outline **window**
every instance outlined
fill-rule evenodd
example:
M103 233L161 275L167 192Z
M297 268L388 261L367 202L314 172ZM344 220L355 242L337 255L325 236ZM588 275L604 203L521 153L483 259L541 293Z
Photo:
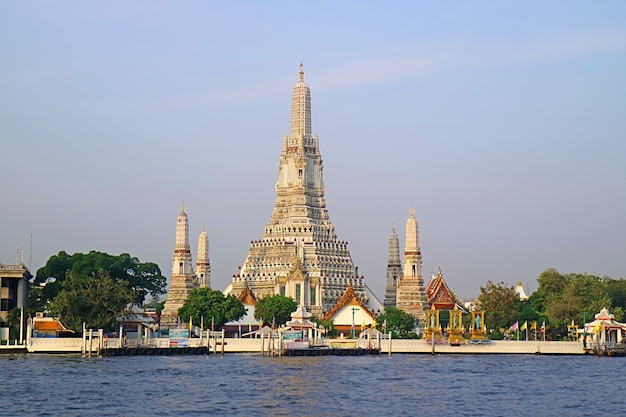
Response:
M298 172L298 177L301 178L302 178L303 174L303 170L301 169L299 169Z
M286 291L285 286L281 286L280 289L280 295L282 296L286 296Z
M296 297L296 302L299 304L301 304L301 284L296 284L295 291L296 289L295 299Z
M310 305L316 305L316 290L315 286L311 286L310 291Z

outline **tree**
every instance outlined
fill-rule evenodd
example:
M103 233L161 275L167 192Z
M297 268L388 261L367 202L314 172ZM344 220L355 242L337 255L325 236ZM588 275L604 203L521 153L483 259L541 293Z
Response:
M200 326L203 320L207 328L212 322L215 329L220 329L226 322L239 320L246 314L246 310L242 302L232 295L225 296L221 291L205 288L199 288L191 291L184 304L178 311L178 315L183 323L188 323L191 317L193 325Z
M501 328L506 328L515 322L518 312L517 304L519 298L513 286L507 286L502 282L495 284L491 281L488 281L485 287L480 287L481 292L477 300L478 307L485 312L485 320L486 328L497 330Z
M336 336L338 333L335 327L334 326L334 322L332 319L326 320L321 319L313 316L312 321L315 323L320 327L324 327L326 336L327 336L333 337L331 336Z
M611 308L611 300L606 285L600 277L589 274L581 274L571 273L562 275L563 281L563 285L558 287L558 291L550 291L548 289L540 287L544 294L544 300L545 314L549 318L552 328L561 330L565 330L568 324L573 321L581 325L583 321L583 313L592 314L599 312L602 307Z
M291 317L291 313L297 309L297 303L292 299L288 297L280 295L271 295L260 298L255 307L255 319L262 320L267 323L273 323L277 326L284 325Z
M626 310L626 279L607 279L606 282L608 292L611 298L611 302L613 309L619 307L623 310Z
M418 336L415 333L416 321L415 317L404 311L394 307L385 307L384 312L379 315L376 320L377 322L377 329L382 331L382 325L386 320L386 327L385 332L392 331L394 337L405 338L414 338Z
M88 277L78 276L70 272L63 281L58 295L49 303L49 310L62 321L67 327L76 331L82 331L83 322L88 328L97 329L102 329L108 332L116 329L119 325L118 319L129 313L129 308L136 298L136 294L128 288L128 283L124 280L113 280L107 271L102 270L91 273Z
M64 281L71 275L75 280L86 280L94 273L105 270L113 281L121 280L126 283L128 290L133 292L134 296L133 302L138 305L142 304L149 293L154 299L165 293L166 283L166 278L162 276L159 268L155 263L149 262L142 263L136 258L125 253L115 256L102 252L92 251L87 254L77 253L69 256L66 252L62 251L57 255L50 257L45 266L39 269L34 280L34 284L43 286L41 292L39 301L41 305L45 305L56 297L60 292Z

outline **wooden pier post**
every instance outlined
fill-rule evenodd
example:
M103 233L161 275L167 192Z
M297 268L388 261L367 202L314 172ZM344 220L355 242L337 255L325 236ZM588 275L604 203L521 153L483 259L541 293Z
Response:
M90 329L89 332L89 352L88 356L90 357L92 356L93 342L92 344L93 338L93 329Z

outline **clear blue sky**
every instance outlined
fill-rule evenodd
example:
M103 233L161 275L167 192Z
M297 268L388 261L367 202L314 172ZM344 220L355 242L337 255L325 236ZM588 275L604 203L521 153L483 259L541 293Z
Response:
M522 283L536 290L536 277L549 266L564 271L626 277L626 1L505 2L382 2L2 1L0 7L0 263L14 263L18 244L29 264L29 241L33 234L32 268L34 272L58 251L126 253L157 263L169 278L176 220L183 199L188 211L194 262L198 236L204 223L209 233L213 288L224 289L246 257L251 240L259 239L273 207L282 134L289 130L291 93L301 60L312 95L313 131L318 133L324 164L327 206L339 239L348 241L354 264L380 299L384 294L388 236L395 222L403 248L405 223L411 206L417 213L426 279L440 265L449 284L462 297L476 296L487 280Z

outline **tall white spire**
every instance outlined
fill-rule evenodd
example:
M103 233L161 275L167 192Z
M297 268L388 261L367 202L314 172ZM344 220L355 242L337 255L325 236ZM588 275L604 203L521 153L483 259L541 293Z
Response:
M198 252L196 264L196 275L198 280L198 284L200 288L206 287L210 288L210 272L211 270L209 258L209 246L208 235L205 224L199 236L198 243Z
M406 235L404 261L404 271L403 273L404 277L422 278L422 258L419 243L417 218L416 220L415 213L414 208L411 208L406 224Z
M290 139L295 140L302 138L310 139L312 135L311 124L311 103L310 90L308 86L304 81L304 73L302 63L300 63L299 80L295 86L292 93L291 120Z
M193 267L189 241L189 225L184 203L177 218L176 229L176 239L172 263L172 273L171 280L164 308L161 314L161 326L165 328L176 325L177 320L178 310L182 307L190 292L195 288Z
M365 305L371 300L370 308L380 309L380 303L369 296L363 279L351 258L347 242L338 240L327 210L324 195L323 170L317 135L312 136L310 90L304 79L304 72L301 63L297 82L293 89L292 98L290 134L282 137L282 149L279 160L275 205L270 218L265 227L261 240L253 241L245 261L232 280L230 291L237 296L248 286L257 298L267 295L280 294L292 297L317 316L331 309L350 286Z
M191 255L189 240L189 231L188 218L185 212L185 206L183 201L180 214L178 215L176 227L176 242L173 256L172 275L188 275L193 274Z
M406 236L403 266L403 277L398 281L396 300L396 307L416 317L422 322L425 318L425 312L429 308L422 275L422 257L419 245L418 230L417 221L415 217L415 211L411 207L406 224Z

